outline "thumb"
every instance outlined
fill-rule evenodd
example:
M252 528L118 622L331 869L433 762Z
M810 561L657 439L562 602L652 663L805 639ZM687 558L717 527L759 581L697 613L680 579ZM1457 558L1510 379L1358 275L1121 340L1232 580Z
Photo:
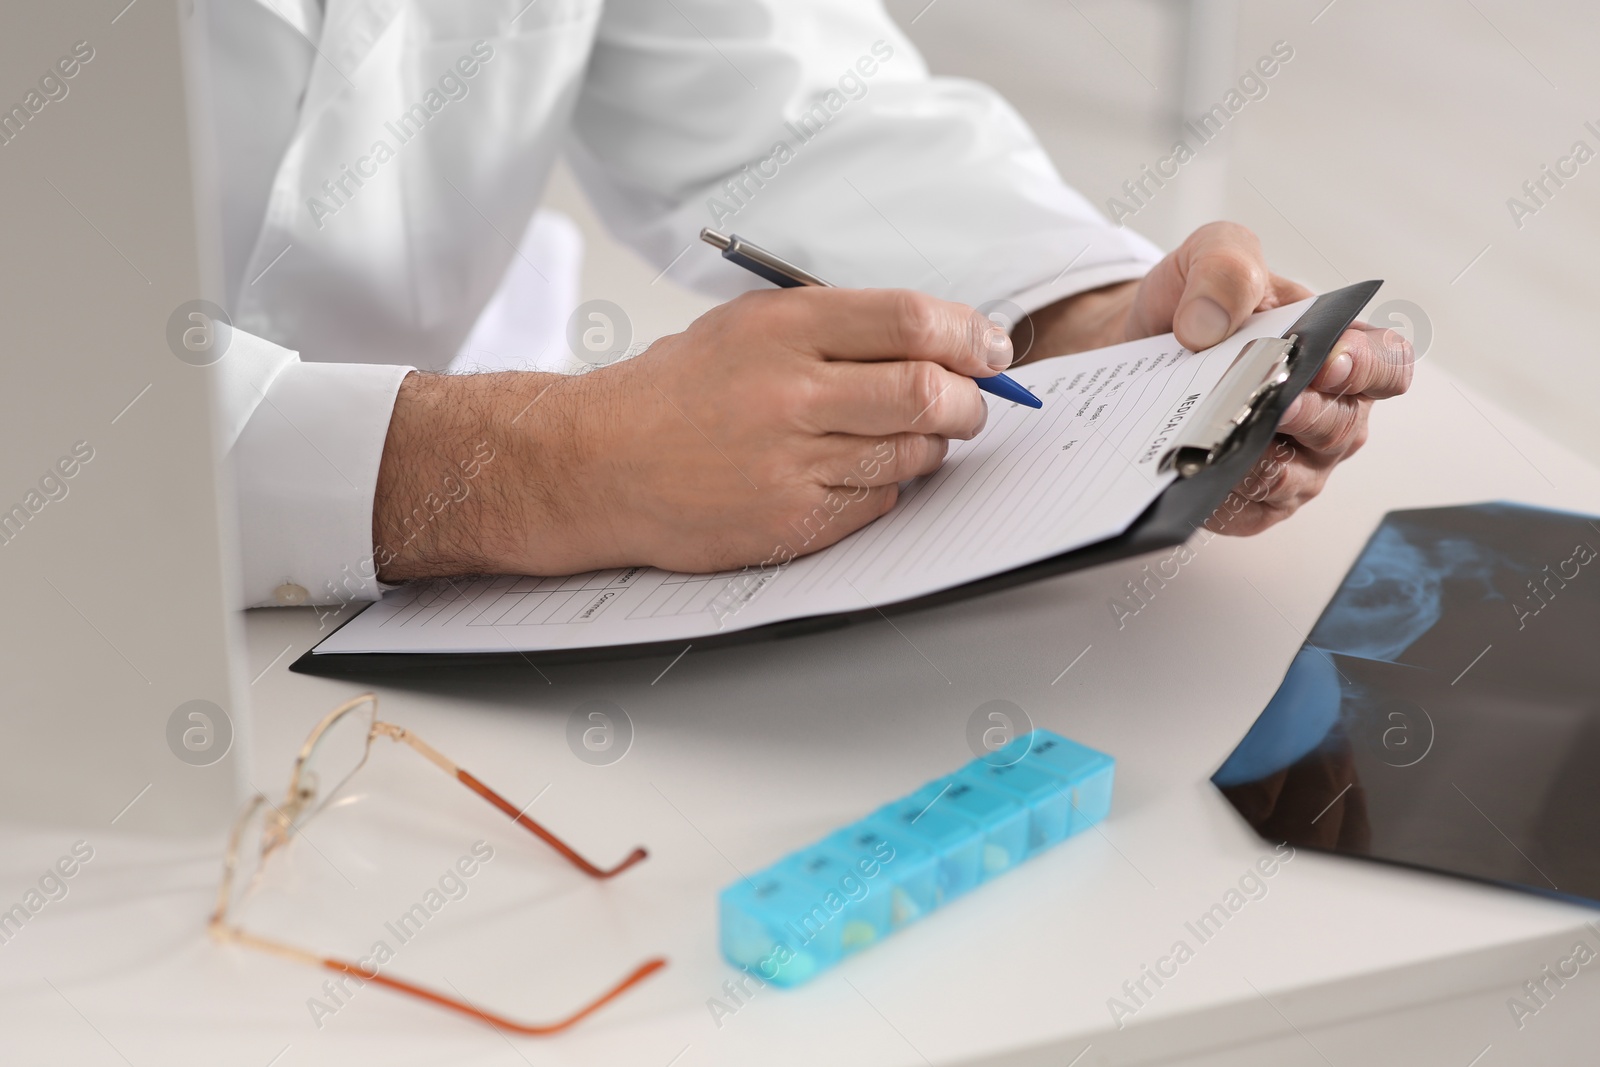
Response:
M1258 239L1249 229L1235 223L1217 222L1201 227L1155 267L1140 288L1129 324L1149 334L1171 330L1184 346L1192 350L1206 349L1231 335L1264 300L1271 280Z

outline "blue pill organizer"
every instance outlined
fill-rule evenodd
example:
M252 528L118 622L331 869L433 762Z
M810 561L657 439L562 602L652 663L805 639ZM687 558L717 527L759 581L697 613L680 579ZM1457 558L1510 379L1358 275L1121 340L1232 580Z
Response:
M1115 759L1046 730L1036 730L797 852L765 870L726 888L719 897L720 946L727 961L778 987L792 987L1102 819L1109 813Z

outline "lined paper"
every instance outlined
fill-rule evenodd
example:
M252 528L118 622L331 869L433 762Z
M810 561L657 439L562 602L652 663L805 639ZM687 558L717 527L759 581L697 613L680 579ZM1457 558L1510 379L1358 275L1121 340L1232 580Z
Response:
M1176 476L1157 471L1160 458L1187 416L1201 404L1246 343L1258 337L1282 336L1312 300L1255 315L1232 338L1202 353L1187 352L1170 334L1019 367L1010 375L1045 401L1039 411L989 397L990 419L983 433L970 442L953 442L941 470L903 485L899 501L888 514L832 546L781 565L709 574L683 574L638 567L563 577L501 577L412 583L392 591L316 647L315 654L529 651L682 640L792 619L883 606L991 576L1117 535L1127 528ZM814 524L796 528L789 547L801 552L829 517L820 511Z

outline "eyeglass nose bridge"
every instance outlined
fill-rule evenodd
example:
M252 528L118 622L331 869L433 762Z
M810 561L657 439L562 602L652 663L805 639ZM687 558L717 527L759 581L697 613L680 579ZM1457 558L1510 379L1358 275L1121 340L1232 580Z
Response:
M301 792L294 796L286 798L282 804L275 806L270 806L264 817L261 846L264 855L276 850L288 841L295 821L305 806L305 793Z

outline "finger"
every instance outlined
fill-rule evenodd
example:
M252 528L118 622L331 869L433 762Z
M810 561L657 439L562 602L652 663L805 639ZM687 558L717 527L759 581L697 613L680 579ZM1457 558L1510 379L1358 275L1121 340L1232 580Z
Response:
M1311 289L1295 281L1272 273L1270 279L1268 297L1256 310L1266 310L1305 299L1315 295Z
M1237 513L1220 520L1215 514L1205 522L1205 527L1212 532L1227 536L1245 537L1254 536L1288 517L1291 512L1287 509L1270 503L1245 501Z
M1402 334L1390 329L1359 328L1345 331L1336 344L1328 362L1319 374L1317 387L1325 392L1359 394L1375 399L1384 399L1405 393L1413 380L1414 358L1412 347Z
M1145 281L1136 300L1134 314L1147 319L1137 325L1151 334L1171 329L1182 344L1194 351L1210 347L1234 332L1268 295L1270 277L1258 239L1249 229L1234 223L1218 222L1201 227L1155 267ZM1172 309L1169 322L1161 322L1163 309Z
M1174 330L1180 342L1192 349L1210 347L1231 334L1254 312L1266 294L1270 277L1259 242L1249 229L1235 224L1219 223L1201 228L1180 247L1178 255L1183 260L1184 288L1174 319Z
M1281 472L1273 478L1270 492L1263 496L1253 492L1247 478L1208 519L1205 526L1213 532L1233 536L1251 536L1274 525L1293 514L1305 503L1318 495L1325 484L1329 467L1297 459L1284 464Z
M812 381L819 383L811 395L810 410L801 416L816 432L880 436L908 432L939 435L947 438L968 439L976 435L986 423L988 408L973 379L926 361L862 363L840 361L817 366Z
M1278 428L1278 432L1293 438L1295 444L1315 452L1327 454L1344 454L1364 433L1371 401L1359 395L1331 395L1315 390L1307 390L1294 400Z
M1245 477L1233 488L1231 496L1241 498L1252 503L1261 503L1276 500L1282 495L1285 485L1291 481L1291 472L1298 466L1304 466L1303 453L1291 452L1288 460L1264 460L1257 463Z
M915 360L931 362L968 377L990 376L1010 366L1014 356L1008 331L967 305L940 300L912 290L858 290L835 288L806 288L773 295L790 302L796 334L827 359L857 361Z
M850 488L887 485L931 473L942 464L948 449L947 439L936 435L905 433L877 438L838 434L821 439L821 455L814 468L819 485Z
M1294 510L1320 493L1335 465L1318 456L1301 452L1293 459L1280 465L1271 475L1260 480L1259 486L1263 491L1251 494L1251 484L1243 482L1234 492L1246 494L1250 502Z

